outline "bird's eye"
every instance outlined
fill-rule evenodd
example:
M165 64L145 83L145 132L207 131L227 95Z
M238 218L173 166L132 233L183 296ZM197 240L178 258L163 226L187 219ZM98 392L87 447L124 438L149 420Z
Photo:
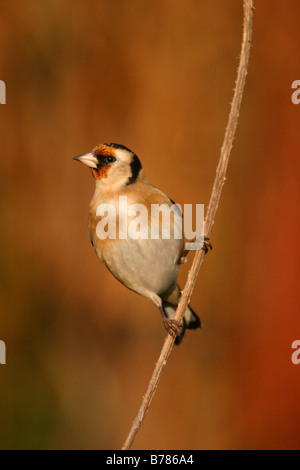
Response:
M106 158L107 162L111 163L115 161L117 159L115 157L111 156L107 156Z

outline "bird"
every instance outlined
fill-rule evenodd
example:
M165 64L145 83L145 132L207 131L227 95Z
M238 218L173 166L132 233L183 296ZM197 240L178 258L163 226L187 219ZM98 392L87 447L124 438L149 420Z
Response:
M148 182L140 160L136 154L124 145L113 143L98 144L92 151L72 158L90 168L93 177L95 181L95 191L90 203L88 215L88 231L90 240L97 256L119 282L134 292L151 300L159 310L164 326L169 334L174 337L174 341L176 345L180 344L187 328L193 330L201 327L201 321L190 305L187 306L182 323L175 321L174 316L181 296L181 292L177 282L177 276L184 252L184 236L175 237L175 230L182 227L182 218L180 209L163 191ZM140 232L140 237L121 236L117 229L123 224L127 226L136 219L128 212L128 207L139 207L146 208L146 214L140 216L140 224L144 223L145 227ZM164 208L165 214L172 211L173 215L170 219L170 237L164 237L164 219L155 220L149 213L154 204ZM112 221L112 236L105 236L105 232L99 234L99 223ZM126 196L127 207L125 217L119 203ZM111 217L103 217L107 208L112 208ZM211 246L207 239L202 247L206 252ZM153 233L157 236L146 236ZM113 224L112 216L116 216Z

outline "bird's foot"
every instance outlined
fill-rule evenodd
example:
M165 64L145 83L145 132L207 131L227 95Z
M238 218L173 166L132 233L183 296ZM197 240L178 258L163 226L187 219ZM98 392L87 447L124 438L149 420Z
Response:
M164 317L163 318L163 322L166 329L169 334L174 338L175 338L181 335L182 329L182 324L177 321Z
M209 250L212 250L212 245L211 245L209 237L206 237L205 235L202 249L206 255Z
M204 237L204 238L202 246L203 247L199 248L203 250L205 254L210 250L212 250L212 245L211 245L209 237L205 236ZM188 249L186 249L182 254L180 260L179 259L179 264L183 264L187 262L187 256L190 250ZM198 241L196 240L198 239L194 238L191 243L194 243Z

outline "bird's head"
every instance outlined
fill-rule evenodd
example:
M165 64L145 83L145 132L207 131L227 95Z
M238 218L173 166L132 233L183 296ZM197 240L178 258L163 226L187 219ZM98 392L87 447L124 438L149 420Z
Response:
M93 177L102 184L119 188L135 182L140 176L142 172L142 166L138 157L130 150L125 146L113 143L105 143L97 146L89 153L75 157L74 159L88 166L91 170Z

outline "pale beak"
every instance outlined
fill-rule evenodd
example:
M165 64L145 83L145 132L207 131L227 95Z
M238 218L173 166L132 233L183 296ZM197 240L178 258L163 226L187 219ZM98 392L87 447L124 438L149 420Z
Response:
M93 153L88 153L86 154L74 157L72 158L86 165L91 168L97 169L98 160L97 159L94 155Z

